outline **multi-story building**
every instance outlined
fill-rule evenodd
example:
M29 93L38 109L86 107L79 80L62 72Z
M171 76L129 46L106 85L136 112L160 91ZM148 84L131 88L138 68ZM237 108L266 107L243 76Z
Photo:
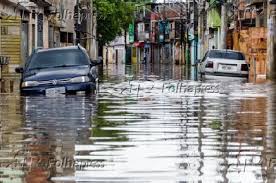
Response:
M208 2L201 0L198 5L199 15L198 21L199 49L199 58L202 58L207 51L212 48L225 49L232 49L242 51L246 56L248 63L252 66L250 70L250 79L262 78L265 79L267 70L266 58L267 50L267 1L261 0L242 0L234 1L230 0L223 2L216 0L211 0ZM226 24L226 27L222 26Z
M5 74L10 73L14 73L14 68L25 63L28 57L35 48L42 47L46 48L51 47L58 47L73 44L74 32L73 14L74 10L75 0L70 1L62 0L1 0L0 5L0 25L1 29L0 40L0 56L9 57L9 64L2 67L3 68L2 72Z
M233 48L241 51L245 53L247 58L248 63L252 66L250 72L251 79L266 79L267 66L266 62L267 56L267 1L263 0L239 0L237 5L236 25L234 29L233 36Z
M180 49L181 33L184 38L185 37L184 24L183 19L185 18L184 13L185 8L184 4L180 3L172 3L174 4L166 3L148 3L142 8L137 13L135 21L135 32L134 41L132 49L132 59L133 63L139 62L138 63L146 61L154 63L159 62L179 62L180 58ZM180 27L183 26L183 28Z

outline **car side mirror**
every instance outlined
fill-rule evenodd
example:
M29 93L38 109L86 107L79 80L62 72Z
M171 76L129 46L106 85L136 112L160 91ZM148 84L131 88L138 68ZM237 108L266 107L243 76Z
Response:
M18 73L23 73L24 71L23 67L17 67L16 69L15 67L15 72Z
M201 59L197 59L196 62L196 64L198 64L202 62L202 60Z
M102 64L102 61L100 59L96 60L94 60L90 59L91 65L93 66Z

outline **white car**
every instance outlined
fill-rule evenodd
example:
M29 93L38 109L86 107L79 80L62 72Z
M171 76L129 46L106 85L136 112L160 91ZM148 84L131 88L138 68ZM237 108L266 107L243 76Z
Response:
M244 54L240 52L231 50L223 50L213 49L215 50L210 50L206 53L204 57L198 64L198 71L201 76L205 75L218 76L222 76L241 77L248 77L249 71L249 64L246 62Z

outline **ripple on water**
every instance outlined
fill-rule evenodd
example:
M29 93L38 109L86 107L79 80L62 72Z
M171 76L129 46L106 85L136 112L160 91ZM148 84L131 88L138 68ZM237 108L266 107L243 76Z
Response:
M201 82L181 81L189 85L216 84L221 87L220 93L205 93L198 95L162 91L165 82L174 86L180 82L179 78L167 81L162 80L162 75L149 74L148 81L137 80L136 76L130 74L132 82L126 81L121 73L113 80L107 80L103 83L97 96L68 96L59 98L35 97L22 97L0 96L1 145L0 156L0 161L10 162L17 161L24 167L1 167L1 181L28 182L50 181L49 176L53 182L162 182L254 182L275 181L273 166L275 155L275 105L274 85L255 85L234 81L217 82L213 81ZM40 162L48 163L52 159L61 161L75 162L75 166L65 166L58 164L50 166L38 166ZM140 84L141 89L137 96L137 88ZM113 72L111 67L107 72ZM162 72L168 72L165 68ZM133 88L129 91L131 84Z

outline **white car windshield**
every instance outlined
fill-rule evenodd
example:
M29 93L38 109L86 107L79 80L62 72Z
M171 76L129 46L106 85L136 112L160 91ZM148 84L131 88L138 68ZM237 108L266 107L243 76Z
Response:
M209 52L208 57L211 58L218 58L225 59L240 60L245 60L244 55L242 53L238 52L232 52L228 51L230 52L225 51L213 50Z

